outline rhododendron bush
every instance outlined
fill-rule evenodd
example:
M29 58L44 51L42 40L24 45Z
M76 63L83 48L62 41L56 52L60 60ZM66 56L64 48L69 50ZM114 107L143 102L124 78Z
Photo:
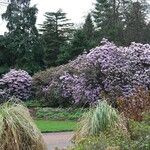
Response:
M23 70L19 70L11 69L13 70L9 70L11 71L7 73L1 78L3 79L0 79L0 99L4 99L14 96L17 98L22 99L20 100L25 100L29 98L31 94L32 77L25 71Z
M51 69L47 71L39 73L34 76L34 82L37 87L40 83L40 88L36 88L36 92L44 95L48 95L48 93L53 91L53 85L55 85L55 89L54 91L58 91L57 95L59 98L63 98L67 101L71 100L72 102L79 103L88 103L92 104L102 97L101 93L104 93L111 97L125 96L126 97L131 96L138 87L142 87L147 91L150 87L150 45L148 44L133 43L128 47L118 47L113 43L105 39L103 39L100 46L95 48L91 49L89 53L85 53L79 56L74 60L70 62L66 65L57 67L54 71Z

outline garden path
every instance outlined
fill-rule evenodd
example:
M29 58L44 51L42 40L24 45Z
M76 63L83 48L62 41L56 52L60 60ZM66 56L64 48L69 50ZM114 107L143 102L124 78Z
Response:
M66 147L71 145L71 139L73 136L73 132L59 132L57 133L44 133L43 136L45 141L48 146L48 150L54 150L56 147L61 149L66 148Z

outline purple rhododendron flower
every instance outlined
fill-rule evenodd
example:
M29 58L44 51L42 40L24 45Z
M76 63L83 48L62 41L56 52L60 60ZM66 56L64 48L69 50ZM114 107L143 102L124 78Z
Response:
M42 90L46 91L50 91L49 90L54 87L52 86L54 81L56 86L58 87L62 97L69 98L73 99L75 103L89 103L91 104L96 102L101 96L102 91L103 91L112 97L123 96L129 96L133 94L136 88L141 86L146 89L150 89L150 45L148 44L135 43L133 42L130 46L126 47L117 47L114 43L110 42L106 39L102 39L101 46L91 49L89 53L85 53L79 56L75 60L68 62L70 63L66 65L69 69L65 71L57 78L51 79L50 83Z
M19 70L11 69L13 70L9 70L11 71L7 73L1 78L3 79L0 79L0 87L2 92L0 92L0 97L4 97L7 98L13 96L14 96L22 100L25 100L29 98L31 94L32 77L25 71L23 70Z

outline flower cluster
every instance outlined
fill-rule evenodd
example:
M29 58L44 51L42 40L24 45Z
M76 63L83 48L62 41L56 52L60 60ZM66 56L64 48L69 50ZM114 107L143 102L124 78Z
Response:
M100 46L95 48L91 49L89 53L85 53L79 56L74 60L69 62L68 64L55 69L55 73L53 73L53 76L48 76L48 81L46 85L47 90L52 87L51 84L55 81L60 92L62 97L67 98L71 98L76 102L93 103L101 97L101 93L105 93L109 96L114 97L124 96L126 97L131 96L135 92L138 87L142 87L145 89L150 89L150 45L148 44L135 43L133 42L130 46L126 47L117 47L114 43L110 42L106 39L103 39ZM43 81L45 81L45 76L49 73L45 71ZM57 76L57 81L55 80ZM49 74L52 74L51 71Z
M0 97L4 99L5 98L13 96L22 100L25 100L29 98L31 94L32 77L25 71L23 70L19 70L11 69L13 70L9 70L11 71L7 73L1 78L3 79L0 79Z
M97 84L87 79L84 74L78 75L80 76L74 75L72 75L68 73L65 73L64 75L60 77L61 83L62 92L62 96L67 98L68 97L72 97L74 99L75 103L93 103L99 99L100 86Z

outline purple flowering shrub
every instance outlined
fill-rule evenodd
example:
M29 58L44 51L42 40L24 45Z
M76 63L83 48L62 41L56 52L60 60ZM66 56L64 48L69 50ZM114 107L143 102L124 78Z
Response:
M41 96L42 95L48 96L47 101L49 96L54 94L57 90L57 96L59 97L56 101L60 98L63 99L63 98L67 101L71 100L71 102L80 103L87 103L92 104L102 97L101 93L105 93L110 97L115 99L116 97L123 96L127 97L131 96L135 92L138 87L142 87L146 90L149 90L150 86L150 45L148 44L133 43L128 47L118 47L113 43L105 39L103 39L100 46L95 48L91 49L89 53L85 53L79 56L74 60L65 65L50 69L44 72L39 73L34 76L33 80L37 88L35 92L39 92Z
M28 99L31 95L32 78L26 71L22 70L18 70L12 69L13 70L9 70L11 71L7 73L1 78L3 79L0 79L0 98L3 99L8 98L14 96L19 99L24 100Z
M86 78L84 74L78 75L80 76L74 75L72 75L68 73L67 73L60 77L61 83L62 92L62 96L68 98L66 97L71 97L73 98L75 103L86 103L90 102L93 103L99 99L100 86L96 83L95 84L93 80L90 81Z
M66 64L65 66L60 66L48 69L46 71L42 71L37 73L33 76L33 89L35 92L35 96L36 98L41 100L45 102L44 103L50 106L54 106L52 107L59 106L65 106L69 104L72 100L71 98L67 99L66 98L62 96L62 90L60 85L61 85L59 78L65 71L69 69Z

